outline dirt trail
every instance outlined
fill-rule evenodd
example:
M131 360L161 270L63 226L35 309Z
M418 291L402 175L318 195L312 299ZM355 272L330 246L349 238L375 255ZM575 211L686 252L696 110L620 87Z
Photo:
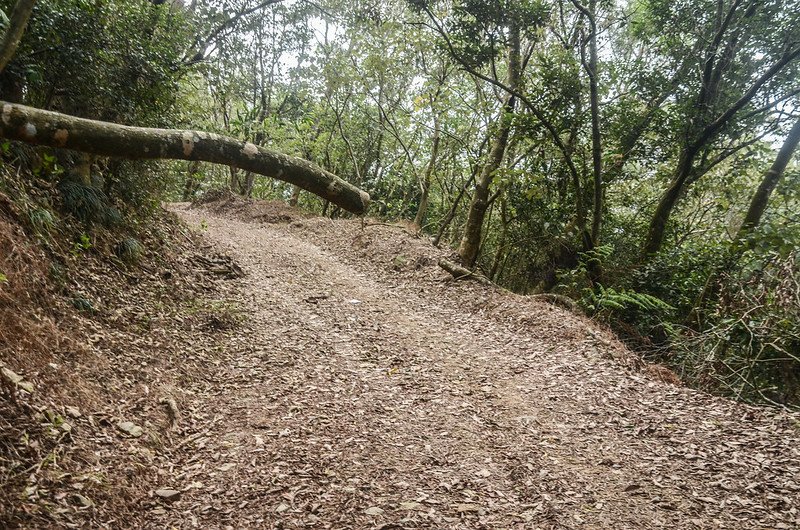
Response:
M470 283L453 283L434 265L438 251L394 228L320 219L271 224L233 219L226 215L179 206L172 207L192 228L201 226L247 273L235 289L247 320L227 342L226 362L210 368L207 380L186 382L185 393L196 396L193 407L209 413L205 427L171 452L159 486L182 490L182 498L170 504L147 500L138 525L153 527L260 528L793 528L800 526L800 432L796 418L727 401L659 382L610 358L621 350L587 328L592 324L558 309ZM379 246L381 260L369 256Z

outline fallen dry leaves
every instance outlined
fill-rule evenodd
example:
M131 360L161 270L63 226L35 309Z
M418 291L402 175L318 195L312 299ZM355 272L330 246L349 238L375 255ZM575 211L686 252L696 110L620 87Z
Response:
M120 333L109 337L111 320L97 323L98 339L91 344L124 368L125 379L115 380L121 397L75 421L81 429L89 419L105 427L92 431L101 450L94 469L130 475L135 488L113 514L105 509L103 496L72 512L73 522L120 527L185 528L520 528L793 528L800 525L800 433L796 415L737 404L649 377L614 338L587 320L550 305L469 282L454 282L436 263L447 254L396 228L353 221L310 218L278 205L227 199L199 208L171 207L210 243L200 260L185 256L187 270L210 283L204 295L153 316L150 306L119 316ZM130 422L144 431L138 438L120 430L120 422Z

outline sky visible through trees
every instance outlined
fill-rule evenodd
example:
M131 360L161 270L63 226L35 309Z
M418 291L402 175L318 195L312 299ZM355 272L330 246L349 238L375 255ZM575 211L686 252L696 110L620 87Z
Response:
M571 297L585 313L610 325L642 355L669 364L689 383L744 399L781 404L800 404L800 304L798 267L800 167L791 131L800 117L800 10L795 2L780 0L547 0L371 1L241 0L176 2L47 0L37 2L18 49L0 77L3 100L71 115L122 124L213 132L305 159L371 195L371 215L409 223L413 230L456 253L462 264L510 290L525 294L548 293ZM141 163L76 155L56 149L49 172L60 189L100 196L121 213L170 199L190 200L210 189L224 187L244 196L285 201L330 217L349 215L338 207L290 185L232 165L185 162ZM785 165L775 164L779 149L791 153ZM741 230L747 211L759 213ZM0 5L7 14L16 2L4 1Z

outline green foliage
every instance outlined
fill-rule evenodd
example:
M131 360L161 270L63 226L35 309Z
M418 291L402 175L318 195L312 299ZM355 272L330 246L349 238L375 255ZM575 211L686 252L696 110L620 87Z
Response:
M147 124L163 123L164 112L169 110L176 101L178 72L176 68L188 28L180 13L157 7L144 0L110 0L102 2L86 2L82 0L55 0L37 3L28 29L14 62L14 70L25 76L33 103L39 106L50 106L54 103L63 110L101 118L123 121L134 119ZM54 81L58 83L59 97L51 102Z
M707 326L700 332L686 332L674 345L685 374L699 384L714 390L733 394L742 399L796 405L800 404L800 274L800 257L795 250L787 256L774 251L763 255L750 253L744 257L742 270L725 275L720 301L709 318Z
M593 271L602 268L606 261L612 256L614 249L609 245L601 245L589 251L580 253L578 266L569 270L561 271L562 288L572 294L579 292L578 303L591 315L608 319L613 315L622 316L634 314L640 317L645 315L650 319L662 320L664 316L676 310L673 306L655 296L628 288L616 287L605 287L601 284L596 282L587 282Z
M559 287L573 294L585 292L587 290L592 291L594 287L588 279L590 268L602 265L608 257L612 255L614 249L609 245L602 245L586 252L582 252L578 254L578 261L576 266L568 269L563 269L558 271L559 279L560 283ZM582 295L577 298L583 298Z
M197 29L188 10L171 7L170 2L160 6L146 0L105 0L101 2L78 0L53 0L36 4L33 15L15 56L2 75L0 85L4 99L20 99L22 103L84 117L147 126L172 126L180 123L185 112L181 79L187 74L182 55L193 41ZM84 223L117 228L132 217L144 218L156 208L172 181L156 164L109 161L105 159L92 159L91 179L74 178L75 157L60 150L38 150L26 159L5 141L2 146L3 157L16 157L15 163L27 168L38 178L56 183L63 209ZM33 212L30 220L34 230L43 235L50 233L53 225L43 212ZM0 9L8 9L15 3L10 0L0 0Z
M507 44L507 28L512 25L517 25L523 34L534 32L547 18L550 7L545 2L525 0L521 1L509 0L462 0L454 3L452 19L448 22L452 39L462 55L474 65L478 66L487 64L496 59Z
M93 303L89 300L85 298L81 297L74 297L71 301L73 307L77 310L90 313L94 313L95 309Z
M140 217L146 218L159 207L161 198L166 194L170 186L170 179L164 176L169 174L166 164L156 162L119 160L109 164L103 175L103 186L104 192L108 197L112 197L128 208L128 212Z
M63 174L63 168L58 164L57 159L54 155L48 152L43 152L40 157L39 164L32 168L33 174L38 177L50 178L57 177Z
M65 180L59 184L59 190L61 194L65 210L77 218L88 223L101 220L107 204L107 200L103 193L93 187L79 183Z
M77 257L89 250L93 247L90 236L86 233L82 233L75 242L74 241L70 251L73 257Z
M598 283L595 289L585 288L581 303L587 310L595 314L605 311L622 311L628 309L634 309L639 311L652 313L670 311L676 309L660 299L645 293L641 293L628 289L605 288Z
M48 276L58 288L62 288L66 287L67 281L67 277L65 268L60 264L53 260L48 268Z
M707 242L693 242L682 248L663 252L645 266L638 268L630 277L631 285L636 289L648 292L668 302L678 309L679 314L688 314L693 308L705 285L707 279L718 263L724 252L720 245Z
M8 282L8 278L7 277L4 273L0 272L0 283L6 283Z
M794 312L774 299L781 291L776 265L800 246L800 170L792 163L759 228L740 242L732 241L754 188L774 157L773 139L781 136L795 110L799 60L761 87L754 99L700 147L685 189L666 226L662 252L642 260L641 246L656 204L673 179L684 148L800 38L800 15L791 2L775 0L736 5L719 49L711 50L722 17L714 0L643 0L588 3L600 31L597 79L603 179L599 247L584 254L580 226L591 226L594 203L587 15L572 3L547 0L416 0L363 3L326 2L323 11L311 2L281 2L235 17L255 1L191 2L192 9L140 0L53 0L39 3L16 57L0 76L4 98L85 117L157 127L183 126L222 133L307 159L367 190L375 200L375 213L388 219L410 218L418 211L435 128L442 138L431 176L426 232L435 233L444 222L442 244L457 246L474 195L475 179L489 158L507 96L501 89L463 72L460 61L501 82L507 78L505 59L512 28L520 29L526 67L518 86L535 110L517 100L508 148L491 184L478 265L504 286L523 293L558 289L579 300L585 309L647 347L682 351L689 342L675 330L691 316L710 275L741 249L745 258L731 265L722 299L709 301L710 328L692 338L714 363L683 355L687 373L717 373L715 362L728 363L736 375L754 359L780 355L770 342L793 352ZM76 183L71 158L60 151L22 150L6 141L0 144L3 161L25 167L60 195L25 207L31 228L44 237L56 237L55 204L84 224L79 228L94 235L102 227L144 226L163 200L191 196L201 184L185 181L202 175L202 187L248 191L236 185L228 166L203 165L190 176L185 164L93 159L90 178ZM259 176L251 192L255 197L287 201L294 191L290 185ZM116 232L114 253L133 264L143 252L139 241ZM703 104L698 104L705 60L714 58L712 92ZM778 386L791 384L769 371L754 368L748 382ZM340 212L305 192L299 203L330 216ZM76 256L92 247L86 234L72 245ZM766 308L779 305L786 318ZM9 9L13 0L0 0L0 8Z

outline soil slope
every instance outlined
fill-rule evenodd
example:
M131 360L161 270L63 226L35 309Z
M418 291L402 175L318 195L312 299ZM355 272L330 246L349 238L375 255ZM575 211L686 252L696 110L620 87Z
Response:
M181 381L181 428L172 446L157 455L160 470L137 501L137 516L113 524L133 527L210 528L794 528L800 526L800 433L796 416L742 405L662 382L635 367L623 347L588 321L551 306L469 282L454 282L435 265L443 252L395 227L306 217L278 206L222 202L195 209L183 204L171 206L189 225L223 248L246 274L233 282L230 297L243 321L227 333L224 348L201 376ZM166 500L157 489L179 490L178 500Z

